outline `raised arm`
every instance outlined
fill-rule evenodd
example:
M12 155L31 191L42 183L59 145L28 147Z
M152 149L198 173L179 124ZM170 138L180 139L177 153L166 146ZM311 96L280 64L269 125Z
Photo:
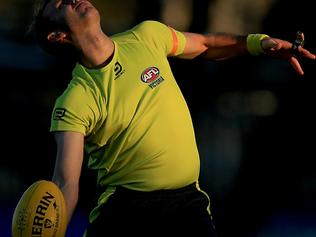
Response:
M57 145L57 155L56 159L54 172L53 177L53 181L59 186L63 193L66 203L67 210L68 222L70 221L76 206L78 200L79 186L79 181L83 159L84 136L80 133L72 132L56 132L55 137Z
M186 39L186 45L182 54L178 56L179 58L190 59L197 57L203 58L207 60L223 60L239 56L250 54L259 54L261 53L277 59L288 60L299 75L303 75L304 73L298 59L300 57L304 57L310 59L315 60L316 56L301 46L297 48L296 54L294 57L292 46L293 44L287 41L263 35L249 35L245 36L223 33L218 33L203 35L194 33L184 32Z

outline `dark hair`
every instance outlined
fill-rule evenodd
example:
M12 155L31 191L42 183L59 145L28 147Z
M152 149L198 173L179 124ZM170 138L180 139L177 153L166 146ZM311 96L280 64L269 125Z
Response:
M42 0L36 4L35 11L34 10L33 20L29 28L29 33L32 33L36 41L43 50L52 55L57 56L66 56L67 58L71 57L76 59L78 55L76 48L72 45L67 43L63 44L56 42L52 42L47 39L47 37L50 33L58 30L66 32L69 32L69 28L65 25L62 25L56 22L52 21L48 18L43 16L43 12L46 6L50 0Z

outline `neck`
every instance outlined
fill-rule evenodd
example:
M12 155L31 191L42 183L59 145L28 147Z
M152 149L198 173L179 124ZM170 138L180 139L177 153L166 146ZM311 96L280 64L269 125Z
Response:
M81 54L80 60L83 65L89 68L97 68L106 65L106 61L108 64L110 60L113 55L114 51L114 44L112 40L106 35L101 31L96 34L89 34L81 35L77 37L75 42L80 50Z

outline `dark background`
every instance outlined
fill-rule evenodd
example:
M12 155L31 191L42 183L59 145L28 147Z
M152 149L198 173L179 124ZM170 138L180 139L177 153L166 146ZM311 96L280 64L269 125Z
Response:
M219 237L237 236L250 237L298 236L303 237L316 236L316 218L315 125L314 98L315 62L302 59L301 63L305 71L305 77L298 76L287 62L258 57L235 59L223 62L204 62L196 60L189 61L174 59L170 60L173 70L191 111L201 158L201 186L212 198L212 210ZM2 104L0 122L1 128L0 191L0 236L10 237L10 225L14 208L25 189L34 182L40 179L50 179L52 175L56 149L53 137L49 132L51 110L57 97L63 90L70 79L71 65L64 60L57 60L47 55L38 48L26 33L27 28L31 21L33 1L12 0L0 3L0 52L1 100ZM156 1L135 0L123 1L94 1L101 13L104 30L110 35L127 29L139 22L146 19L160 20L180 30L202 33L210 31L231 31L242 34L262 32L272 36L292 41L297 30L304 31L306 38L306 48L316 53L316 38L312 1L276 0L265 1L261 0L245 1L230 0L212 1L201 0L197 1L182 0ZM84 168L81 181L81 193L77 211L71 224L67 236L80 236L86 224L86 217L94 191L94 177Z

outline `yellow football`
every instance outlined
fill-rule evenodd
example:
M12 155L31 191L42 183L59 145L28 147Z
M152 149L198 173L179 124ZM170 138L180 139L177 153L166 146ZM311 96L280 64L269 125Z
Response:
M14 211L11 228L12 232L12 237L64 237L66 232L67 222L66 209L64 197L58 186L53 182L45 180L39 180L29 186L20 199Z

